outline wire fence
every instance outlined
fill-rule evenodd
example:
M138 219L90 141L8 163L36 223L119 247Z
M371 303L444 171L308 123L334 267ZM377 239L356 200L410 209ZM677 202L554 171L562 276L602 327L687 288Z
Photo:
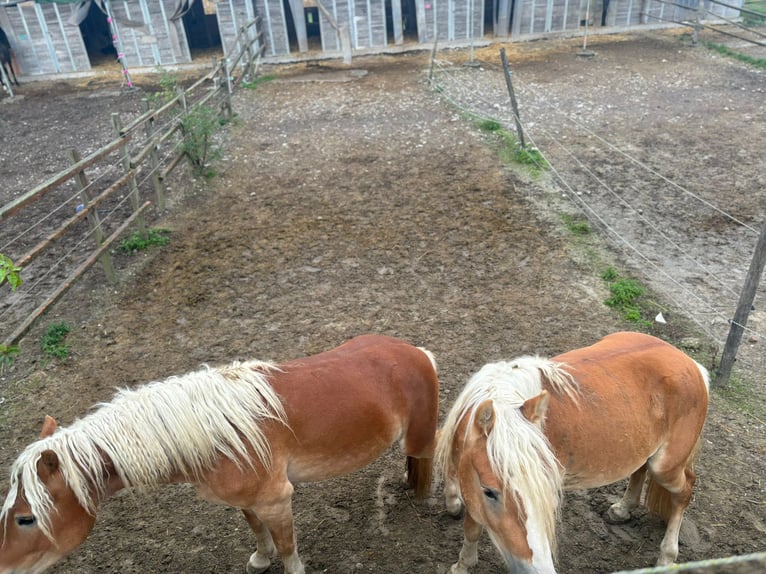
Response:
M730 200L723 195L713 202L687 185L663 175L651 156L652 150L631 142L621 141L593 124L587 111L599 108L599 100L580 100L574 107L546 91L545 86L526 81L525 75L513 73L513 84L522 112L515 116L499 60L468 66L458 66L437 58L433 63L432 84L444 99L474 118L497 121L509 132L515 132L515 123L521 123L528 146L538 149L547 164L547 173L555 193L565 198L564 209L578 210L619 254L633 272L647 281L666 303L655 302L658 312L666 315L681 311L721 350L739 298L745 271L751 260L761 224L747 222L727 208ZM725 232L715 236L705 236L701 230L700 221L712 222ZM750 341L766 340L766 334L752 326L742 325Z
M123 127L119 114L112 114L113 140L82 159L77 150L69 150L71 166L0 208L0 252L21 269L22 285L0 300L0 352L12 349L36 322L92 265L99 262L108 280L113 283L117 281L112 254L118 241L130 228L145 237L147 233L147 218L154 220L166 209L166 188L171 174L186 158L195 170L201 168L206 158L194 138L212 138L215 134L194 132L209 129L200 122L218 122L232 117L231 94L236 86L256 74L262 52L257 19L242 27L225 60L213 64L212 69L190 86L164 92L143 100L144 112ZM214 145L206 141L200 145Z

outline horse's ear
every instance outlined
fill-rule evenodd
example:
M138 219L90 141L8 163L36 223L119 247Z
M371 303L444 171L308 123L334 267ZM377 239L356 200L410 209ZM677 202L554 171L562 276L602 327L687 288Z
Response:
M38 474L41 478L45 479L55 473L59 468L59 461L58 456L53 450L46 450L42 452L37 466Z
M43 426L40 434L40 438L44 438L49 436L53 434L57 428L57 421L52 417L46 414Z
M521 411L524 417L532 423L537 425L541 425L545 417L549 401L550 396L547 390L543 390L540 394L525 401L521 407Z
M495 413L492 400L486 400L477 407L475 418L475 423L482 434L488 436L493 428L495 420Z

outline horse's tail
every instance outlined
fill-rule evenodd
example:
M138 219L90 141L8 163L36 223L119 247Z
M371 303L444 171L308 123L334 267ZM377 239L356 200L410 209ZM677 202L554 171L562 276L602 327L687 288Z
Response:
M432 487L433 475L433 458L417 458L407 455L406 460L407 484L414 489L415 497L421 499L430 495Z

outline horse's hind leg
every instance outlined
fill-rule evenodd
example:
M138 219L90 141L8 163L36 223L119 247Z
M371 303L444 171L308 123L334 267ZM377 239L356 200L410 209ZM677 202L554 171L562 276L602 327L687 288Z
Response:
M631 511L639 505L647 470L647 464L645 463L630 476L629 483L621 500L611 506L607 512L607 517L608 521L615 524L625 522L630 519Z
M660 555L657 562L657 566L664 566L673 563L677 557L679 549L678 541L680 529L684 513L692 497L692 492L696 477L691 467L691 461L687 461L686 465L668 470L663 469L661 463L657 464L650 460L650 471L646 497L646 504L649 510L660 516L667 524L666 531L660 547Z
M256 552L251 555L247 565L247 574L258 574L266 571L270 566L273 558L277 557L277 551L270 532L251 509L243 509L243 513L250 527L255 534L257 543Z

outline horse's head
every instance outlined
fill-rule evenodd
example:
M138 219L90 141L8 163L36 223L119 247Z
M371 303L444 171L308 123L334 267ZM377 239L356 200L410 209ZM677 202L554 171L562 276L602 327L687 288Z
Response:
M538 479L542 473L535 453L532 460L510 460L526 454L513 452L519 447L507 444L508 422L498 417L507 418L509 412L498 412L492 400L486 400L477 406L467 428L457 471L461 494L470 517L486 528L494 544L503 556L511 573L555 573L552 555L553 537L550 526L555 523L555 514L558 501L558 482L539 484ZM527 400L516 412L527 427L535 427L538 432L548 404L548 393L544 391L539 395ZM550 495L553 486L555 503L540 499Z
M43 450L37 459L36 466L30 473L36 473L36 478L24 476L25 472L21 471L22 476L12 477L11 488L0 516L0 574L35 574L43 571L68 554L83 542L93 527L96 518L81 505L71 488L67 484L60 467L58 455L51 450ZM40 438L50 436L56 430L56 422L47 416Z

